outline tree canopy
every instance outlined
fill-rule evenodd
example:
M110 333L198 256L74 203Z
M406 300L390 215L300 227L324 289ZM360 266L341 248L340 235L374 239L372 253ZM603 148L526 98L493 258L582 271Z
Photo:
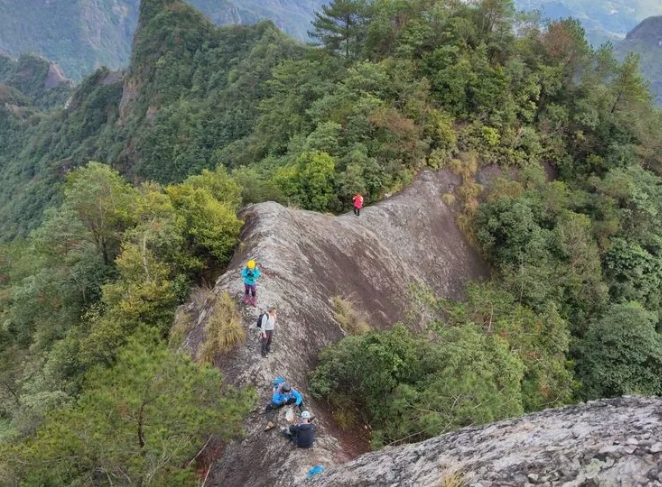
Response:
M308 210L339 213L350 208L352 195L361 191L368 205L404 187L425 168L456 174L458 183L442 200L457 212L457 224L492 266L491 280L468 287L465 300L451 303L420 289L414 297L428 319L345 339L323 352L310 380L311 392L331 402L337 417L371 424L373 445L416 440L455 428L601 396L634 393L659 394L662 260L662 114L654 105L634 55L617 62L611 46L591 47L580 24L570 18L547 22L516 12L512 1L335 0L318 13L313 29L316 47L297 43L268 23L219 29L179 0L146 2L129 70L121 76L101 68L76 87L65 110L45 110L36 86L0 85L0 295L0 433L2 474L38 448L44 468L18 471L18 481L74 483L96 468L114 478L120 468L138 479L154 468L151 439L161 439L161 431L146 431L141 441L122 436L130 412L145 399L130 386L137 379L148 389L163 379L157 369L178 370L200 389L173 391L174 399L190 405L192 417L152 412L158 425L180 423L187 431L159 445L172 453L172 464L157 468L165 486L191 477L181 461L201 439L199 426L211 418L204 396L220 378L163 347L170 340L176 306L185 300L190 286L222 271L237 244L242 223L237 214L245 204L271 200ZM70 473L45 467L69 441L73 452L90 451ZM87 442L77 425L105 436L103 413L117 421L119 437ZM235 432L241 409L224 419L223 432ZM44 443L45 432L57 439L54 447ZM121 455L124 440L135 457ZM148 335L154 346L135 342ZM0 78L11 69L0 63Z

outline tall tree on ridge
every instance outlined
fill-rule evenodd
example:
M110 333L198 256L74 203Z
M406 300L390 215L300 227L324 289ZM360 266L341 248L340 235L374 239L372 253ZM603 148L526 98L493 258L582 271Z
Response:
M356 59L361 54L366 31L365 26L368 20L369 8L366 0L334 0L328 5L324 5L321 12L317 12L313 23L314 30L308 32L310 36L319 40L322 45L331 52L337 53L348 59Z

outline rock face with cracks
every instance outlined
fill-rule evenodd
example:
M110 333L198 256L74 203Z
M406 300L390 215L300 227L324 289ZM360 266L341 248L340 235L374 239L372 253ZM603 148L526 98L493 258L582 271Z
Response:
M373 327L387 327L404 318L410 306L410 285L427 287L444 297L459 298L466 283L486 276L487 270L478 254L467 242L455 223L455 216L442 199L443 194L451 192L461 181L445 171L423 172L413 184L399 194L363 210L359 218L351 213L336 217L307 211L289 209L275 203L265 203L249 207L242 216L246 223L242 231L241 244L227 272L217 280L214 293L229 292L241 308L247 335L246 344L216 360L228 383L237 386L254 386L262 398L261 403L246 421L246 439L226 446L211 472L207 486L290 486L304 478L311 467L320 464L328 468L352 459L352 451L335 435L332 420L306 393L307 374L314 367L320 350L343 337L344 332L334 320L332 298L339 296L351 301L364 313ZM307 406L317 416L318 440L311 450L298 450L279 437L279 428L284 426L283 419L272 431L264 432L265 421L262 411L271 396L270 381L277 376L285 376L304 394ZM272 304L279 310L271 354L261 359L256 321L259 311ZM258 286L258 308L244 305L240 271L247 259L255 259L264 275ZM185 336L185 348L195 355L204 337L204 326L211 311L209 304L190 304L186 310L194 316L194 324Z
M314 483L317 487L366 487L371 486L424 487L441 487L454 472L464 477L466 486L481 487L527 486L532 487L617 487L662 486L662 398L624 397L618 399L595 401L581 405L546 411L477 428L468 428L415 444L389 448L364 455L349 463L323 472Z

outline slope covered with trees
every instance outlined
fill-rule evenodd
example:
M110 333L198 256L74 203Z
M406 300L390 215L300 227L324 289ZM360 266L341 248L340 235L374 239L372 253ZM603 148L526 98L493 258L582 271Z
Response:
M494 281L469 289L466 303L451 303L419 290L420 305L428 310L424 334L411 327L350 337L323 353L310 390L341 412L371 423L375 445L421 439L441 431L582 399L628 393L662 394L662 339L660 335L662 264L662 120L633 55L618 63L610 46L591 49L578 22L563 20L543 25L517 16L511 0L456 1L335 0L318 15L313 28L320 47L306 47L285 36L270 23L219 29L179 0L143 0L129 71L121 75L102 70L83 80L65 110L43 113L25 100L26 111L0 106L0 233L8 243L2 250L2 327L0 331L3 445L1 474L24 485L84 483L90 472L104 472L96 481L109 486L130 470L132 480L154 471L153 458L163 453L174 462L162 466L163 485L177 482L209 431L232 437L251 396L243 392L219 424L207 401L218 403L219 376L165 349L174 310L204 273L225 265L242 226L235 213L244 204L269 199L320 212L342 212L358 190L371 202L408 184L422 168L443 168L457 174L463 183L443 200L457 208L459 225L494 267ZM180 389L174 400L193 415L184 419L160 413L161 395L154 395L151 424L161 425L151 434L124 436L124 427L142 430L136 416L153 397L137 397L135 387L159 391L162 370L179 370L195 390ZM46 468L65 451L84 452L75 470ZM158 431L182 424L181 444L162 442ZM117 436L109 438L100 417L117 419ZM19 468L38 451L43 469ZM98 434L91 437L59 425L75 425ZM476 180L485 167L501 177Z
M173 486L196 485L194 461L200 448L214 438L229 439L241 435L242 419L253 404L253 392L224 387L219 372L167 346L176 306L187 296L189 285L205 267L226 263L236 242L242 222L235 216L240 202L240 187L221 170L190 177L185 183L163 187L151 182L133 188L106 165L91 163L68 176L61 206L49 212L44 222L28 241L3 248L0 351L0 477L2 485L142 484L149 482Z
M51 108L61 108L72 91L72 84L62 74L57 67L40 58L30 55L23 55L17 61L5 56L0 55L0 87L2 87L4 101L10 105L15 104L32 107L43 110L47 110Z
M84 0L61 2L52 2L40 0L1 0L0 5L0 51L16 57L22 54L35 53L59 64L67 75L73 79L78 80L103 66L113 69L125 68L131 53L131 40L136 28L139 14L139 0ZM190 0L189 3L201 11L217 25L240 24L252 24L268 18L285 31L299 39L305 39L307 30L315 12L322 4L322 0L287 0L283 1L265 0L261 1L249 0Z

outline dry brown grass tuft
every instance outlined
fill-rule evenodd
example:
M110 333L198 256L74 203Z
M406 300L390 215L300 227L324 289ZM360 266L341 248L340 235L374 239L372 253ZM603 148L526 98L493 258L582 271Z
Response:
M455 174L462 177L464 180L473 179L479 168L479 156L477 152L473 151L459 153L459 157L451 160L448 165L451 171Z
M332 415L337 425L344 431L352 430L356 427L357 423L357 419L355 414L349 409L340 407L333 411Z
M465 180L462 184L457 190L458 194L462 201L467 202L474 200L476 200L481 193L483 189L481 185L472 180Z
M440 482L437 487L464 487L468 484L463 474L457 470L448 470L443 473Z
M442 195L442 200L446 205L450 206L454 204L456 200L455 196L451 193L446 193Z
M475 245L475 238L473 226L473 218L479 205L479 198L484 188L475 181L476 174L480 166L480 162L478 153L474 151L460 153L459 157L450 161L449 167L454 174L461 176L462 180L462 184L458 187L456 192L462 205L463 211L457 218L457 222L460 229L471 243ZM447 197L444 194L442 198Z
M213 364L218 354L230 351L238 345L245 342L246 337L246 333L242 323L241 316L230 294L226 291L215 297L209 318L205 327L205 339L198 353L198 360L203 363Z
M355 304L350 301L339 296L334 296L333 301L334 317L344 331L351 335L359 335L367 333L371 328L362 313L358 312L355 307Z
M202 309L208 303L212 303L216 297L212 286L197 286L192 288L191 293L190 291L189 299L193 304L196 309Z

